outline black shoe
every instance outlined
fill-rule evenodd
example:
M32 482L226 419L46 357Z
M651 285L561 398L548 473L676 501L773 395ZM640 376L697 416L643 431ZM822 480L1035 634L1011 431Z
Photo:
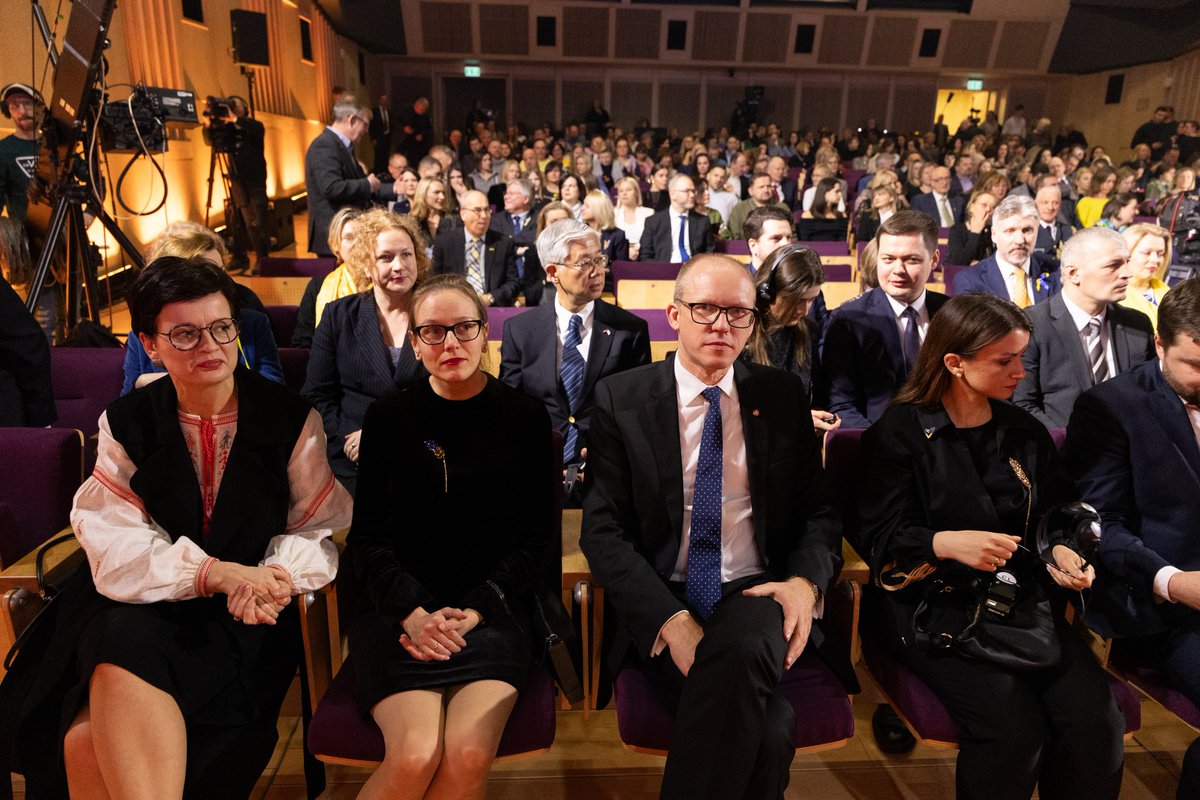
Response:
M916 740L889 704L879 704L872 718L872 729L876 743L882 752L891 755L902 755L911 752L916 744Z

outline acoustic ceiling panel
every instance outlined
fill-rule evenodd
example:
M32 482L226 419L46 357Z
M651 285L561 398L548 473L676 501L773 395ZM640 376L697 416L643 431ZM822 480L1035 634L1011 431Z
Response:
M566 6L562 10L562 51L564 56L571 57L602 58L608 56L609 24L609 10L605 8Z
M471 53L472 47L470 4L466 3L438 2L422 2L420 6L422 21L422 38L424 50L431 53Z
M952 19L950 23L948 34L945 39L942 67L949 68L985 69L988 65L988 60L997 25L996 21Z
M656 9L617 8L616 16L615 57L619 59L657 59L659 55L659 45L661 36L662 18L661 11Z
M746 20L742 52L742 61L750 63L762 63L783 64L787 57L791 40L791 17L784 14L759 14L751 13L746 15Z
M829 15L824 18L820 39L818 62L822 64L859 64L864 49L867 21L865 16Z
M694 29L691 52L693 60L726 62L736 60L737 36L740 14L727 12L696 10L694 17Z
M993 67L1000 69L1014 69L1037 70L1041 64L1049 32L1049 24L1045 22L1030 22L1010 21L1005 23L1001 33L1000 42Z
M502 55L529 55L529 11L527 6L519 5L479 4L479 21L481 52L485 54Z
M871 36L870 46L866 64L873 66L908 66L911 60L917 35L918 22L917 18L907 17L881 17L875 18Z

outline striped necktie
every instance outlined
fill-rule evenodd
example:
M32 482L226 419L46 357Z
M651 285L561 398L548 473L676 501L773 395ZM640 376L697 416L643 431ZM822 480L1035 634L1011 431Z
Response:
M1090 368L1096 385L1109 378L1108 366L1101 335L1101 320L1097 317L1092 317L1083 330L1085 345L1088 355Z
M577 314L570 317L568 332L564 340L560 373L563 386L568 402L569 413L563 452L564 463L571 463L575 458L578 439L578 429L574 415L579 411L583 387L583 380L586 363L579 349L582 342L581 333L582 318Z
M467 279L470 285L480 294L485 293L485 285L482 261L482 248L483 244L481 240L475 239L468 244L467 263Z

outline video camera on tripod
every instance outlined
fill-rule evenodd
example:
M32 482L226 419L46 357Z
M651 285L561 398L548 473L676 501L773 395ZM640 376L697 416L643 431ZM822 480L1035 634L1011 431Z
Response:
M235 102L234 98L223 98L208 96L206 100L206 107L202 113L207 122L203 133L205 142L217 152L226 153L236 153L240 141L242 132L229 120L236 115L234 110Z

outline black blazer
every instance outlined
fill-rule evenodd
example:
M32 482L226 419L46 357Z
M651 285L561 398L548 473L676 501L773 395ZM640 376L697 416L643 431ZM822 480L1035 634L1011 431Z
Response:
M514 223L514 215L502 210L493 215L490 225L491 229L512 238L518 246L532 246L536 236L536 221L537 213L536 209L531 209L524 214L520 230L516 229Z
M619 228L612 228L600 232L602 254L606 256L610 264L616 261L629 261L629 243L624 232Z
M978 233L971 231L964 222L958 222L948 230L948 245L946 257L947 264L967 266L987 258L993 254L995 249L990 223L984 225L983 230ZM960 293L956 288L956 293Z
M51 382L50 347L44 333L12 287L0 276L0 427L44 427L53 423L57 415Z
M901 341L892 307L882 289L876 288L840 306L832 312L821 350L822 371L829 385L829 411L838 414L847 428L867 428L882 416L892 398L907 378ZM944 294L926 291L926 308L931 319L948 299Z
M646 219L640 243L639 261L670 262L673 246L671 217L672 213L669 207L665 210L657 212ZM714 251L714 243L710 225L707 216L688 210L688 243L690 256Z
M683 537L683 481L673 357L609 377L597 384L584 489L581 547L617 613L619 627L610 652L610 664L619 665L630 648L647 658L663 622L685 608L668 587ZM732 367L739 397L746 449L756 546L773 581L801 575L826 590L840 568L840 524L821 494L822 473L820 447L812 434L811 419L801 411L807 399L803 384L797 376L771 368L737 361Z
M1039 221L1037 237L1035 245L1035 252L1041 252L1057 258L1058 245L1067 241L1073 233L1073 229L1065 223L1056 220L1057 240L1052 239L1048 231Z
M562 386L558 359L556 310L552 302L518 315L505 323L501 351L500 381L544 404L556 430L565 431L570 413L565 391ZM596 383L603 377L649 363L651 358L647 323L638 316L601 300L595 300L581 405L573 417L580 433L578 447L586 447Z
M1050 428L1065 428L1076 398L1094 385L1090 365L1079 334L1061 295L1057 293L1047 301L1025 309L1035 329L1022 359L1026 375L1016 388L1012 401L1028 411ZM1156 358L1153 327L1148 317L1140 311L1109 303L1106 316L1110 344L1114 349L1117 372L1121 373L1139 364Z
M484 265L485 292L492 294L495 306L511 306L521 291L521 285L516 270L513 240L490 228L484 235L485 250ZM432 274L458 274L466 277L466 231L461 227L445 232L440 232L433 245Z
M1000 460L1016 459L1032 484L1032 512L1027 532L1005 529L968 448L943 407L923 409L908 403L892 406L863 436L860 456L857 537L851 537L854 546L871 567L873 580L896 586L896 573L911 573L923 564L966 574L971 568L933 556L932 536L942 530L983 530L1021 535L1024 544L1036 550L1034 538L1042 512L1072 496L1059 468L1054 444L1047 430L1027 413L1003 401L991 401ZM922 580L906 588L883 592L883 615L890 637L911 637L913 611L925 592ZM1028 496L1016 474L1012 474L1012 490Z
M398 365L393 369L390 355L381 336L374 295L369 291L335 300L327 305L313 339L302 393L321 414L327 439L328 458L335 475L342 477L356 476L358 466L344 454L345 435L361 429L367 409L374 401L426 375L424 367L416 358L411 347L404 343Z
M373 197L370 184L350 149L346 148L334 132L327 128L310 144L305 157L305 178L309 216L308 227L309 251L322 256L331 256L327 242L329 225L336 211L345 206L368 208Z
M1080 395L1068 426L1063 460L1082 497L1100 513L1102 536L1096 565L1097 575L1087 607L1087 623L1105 636L1148 636L1194 621L1198 612L1179 603L1159 603L1153 592L1153 578L1164 565L1191 572L1200 568L1200 449L1180 396L1167 384L1155 358Z

